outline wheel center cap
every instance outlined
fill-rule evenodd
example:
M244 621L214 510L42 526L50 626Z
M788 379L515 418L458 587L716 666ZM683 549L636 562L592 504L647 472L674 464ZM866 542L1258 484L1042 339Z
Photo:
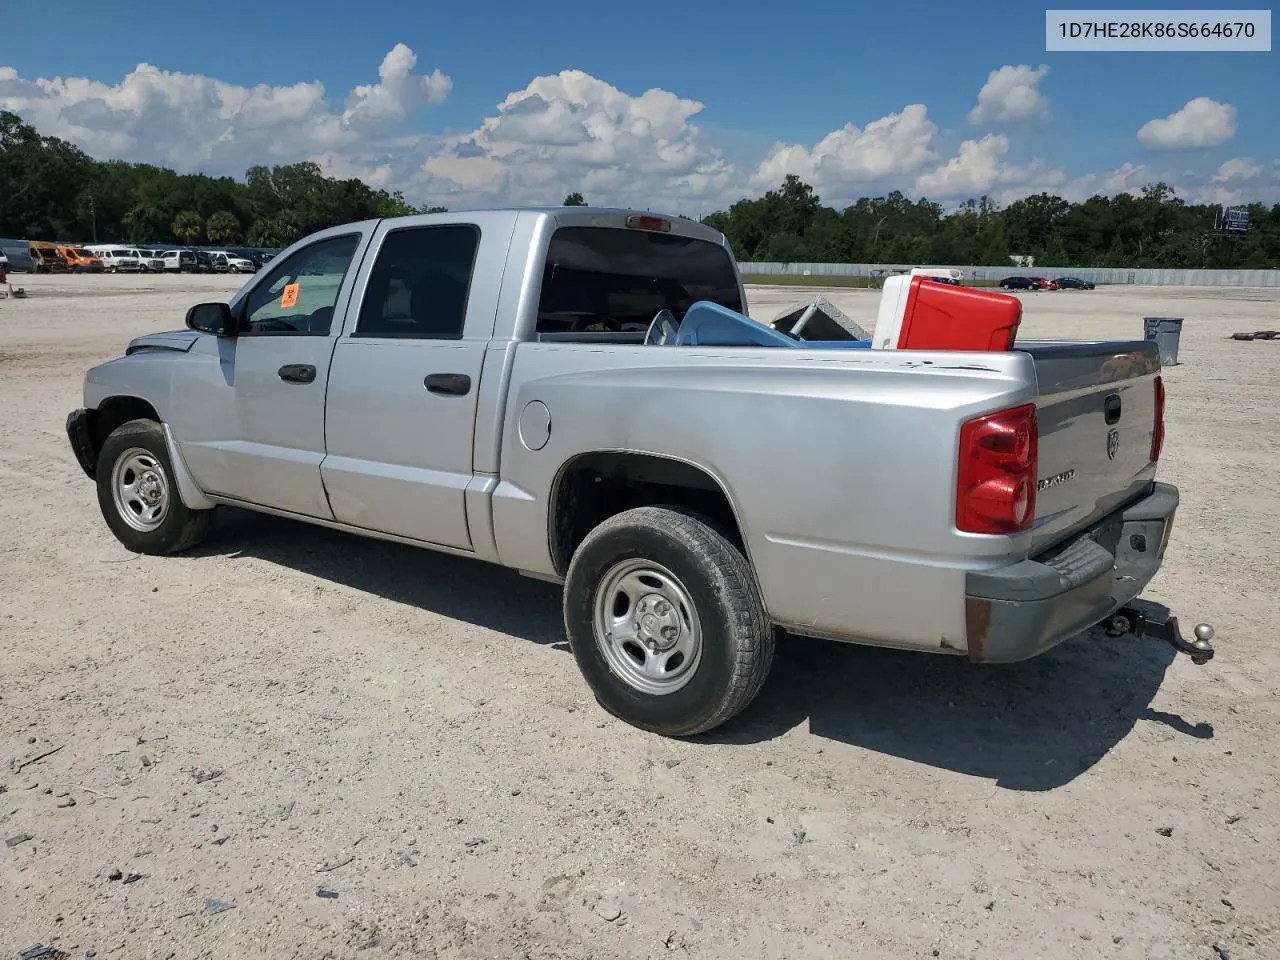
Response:
M161 497L161 488L159 480L155 475L150 473L143 476L139 484L139 492L142 499L152 506L159 501Z
M658 594L648 594L637 605L635 623L636 632L643 643L651 649L665 650L675 645L681 636L680 623L674 605Z

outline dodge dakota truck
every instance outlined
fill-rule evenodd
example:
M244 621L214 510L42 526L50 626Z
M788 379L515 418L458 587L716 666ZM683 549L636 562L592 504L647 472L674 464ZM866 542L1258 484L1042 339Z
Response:
M725 722L752 702L769 673L777 637L788 633L1001 662L1024 660L1099 625L1116 634L1160 636L1200 664L1213 655L1208 624L1186 641L1168 610L1153 613L1136 598L1160 567L1179 500L1177 488L1154 480L1164 437L1164 391L1155 344L1136 342L1019 342L1010 350L840 349L777 332L748 316L744 287L725 237L699 222L622 210L573 207L454 212L353 223L321 231L290 246L228 300L192 306L183 329L137 337L121 357L87 371L82 406L67 417L66 434L112 532L130 551L170 554L200 542L215 507L230 505L500 564L562 585L566 637L587 684L603 708L637 727L671 737L698 734Z

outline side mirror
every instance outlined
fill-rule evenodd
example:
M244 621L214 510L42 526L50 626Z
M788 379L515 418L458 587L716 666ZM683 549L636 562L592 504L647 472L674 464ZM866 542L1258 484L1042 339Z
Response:
M191 329L220 336L234 336L234 321L228 304L220 302L195 304L188 311L186 317L186 326Z

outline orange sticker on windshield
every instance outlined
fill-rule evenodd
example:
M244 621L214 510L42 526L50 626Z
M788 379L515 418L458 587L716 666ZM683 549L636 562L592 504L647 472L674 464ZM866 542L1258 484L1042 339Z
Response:
M293 308L297 302L300 284L296 283L286 284L283 290L281 301L281 308Z

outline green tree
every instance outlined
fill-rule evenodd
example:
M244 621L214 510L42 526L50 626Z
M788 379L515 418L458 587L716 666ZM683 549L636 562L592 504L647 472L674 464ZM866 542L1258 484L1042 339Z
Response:
M168 238L163 235L168 233L166 219L161 209L149 202L141 202L129 210L122 219L128 241L137 245Z
M1001 209L987 196L946 208L926 198L912 199L897 191L874 197L856 197L841 206L825 205L811 186L792 174L761 196L745 197L701 219L724 233L739 260L782 259L797 262L850 262L906 266L934 264L1008 265L1008 254L1034 254L1044 265L1280 268L1280 204L1251 203L1248 232L1228 235L1217 228L1217 205L1187 203L1165 182L1148 183L1137 195L1094 196L1074 204L1048 193L1024 198ZM198 242L201 237L223 246L241 239L244 224L254 244L278 246L319 229L357 220L441 211L445 208L373 187L357 179L331 178L315 163L250 166L243 179L179 173L154 165L93 158L66 141L44 135L12 111L0 111L0 236L73 242ZM581 193L574 191L563 202L586 205Z
M260 219L253 224L247 236L248 245L256 247L283 248L293 243L302 236L301 228L296 217L286 210L275 217Z
M1070 265L1065 248L1060 238L1055 233L1049 240L1043 252L1037 259L1037 263L1043 266L1065 267Z
M567 206L585 206L588 205L580 192L572 192L565 197L562 205Z
M177 240L184 244L191 245L198 242L203 231L203 224L199 213L193 210L184 210L175 217L171 226L173 234Z
M216 245L223 245L235 242L240 235L241 226L233 214L227 211L218 211L211 215L206 223L205 232L210 243Z

